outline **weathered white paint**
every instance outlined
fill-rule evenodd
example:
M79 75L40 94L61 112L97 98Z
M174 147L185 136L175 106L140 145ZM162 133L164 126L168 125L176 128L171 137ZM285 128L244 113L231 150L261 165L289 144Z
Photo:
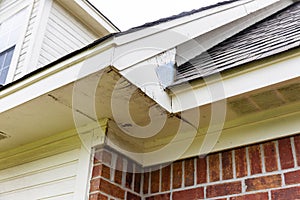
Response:
M98 72L112 65L127 79L141 89L169 112L176 112L208 103L219 98L211 99L205 87L185 86L176 89L176 97L172 99L167 94L162 88L157 77L156 70L157 65L153 64L148 68L144 67L148 64L148 59L157 56L166 51L193 38L234 21L249 14L242 2L251 7L251 11L262 9L265 5L255 0L249 0L245 1L241 1L215 9L162 24L154 28L146 29L109 39L93 48L79 54L47 69L0 92L0 112L6 111L47 93L48 92L62 87L68 84L85 77L93 73ZM287 60L276 63L268 63L264 66L260 66L255 70L229 77L224 80L229 83L224 85L227 96L235 95L260 88L268 85L291 79L298 76L299 70L296 70L296 64L299 59L295 57L288 57ZM244 81L248 78L252 79L258 75L268 77L270 69L275 74L267 80L262 79L255 84L249 90L245 89ZM150 81L155 85L144 87L144 83L140 72L150 77ZM198 104L189 105L189 98L196 93L200 97ZM150 165L147 160L153 164L157 162L157 155L152 159L143 157L141 161L144 165ZM54 53L49 46L44 49L43 55ZM279 70L283 65L290 68L283 73ZM269 0L265 4L270 5L278 1ZM217 21L216 25L210 26L211 20ZM287 134L291 134L300 127L296 127L293 131L287 131ZM236 88L230 88L238 84L242 84ZM244 143L235 142L237 146ZM147 73L141 69L148 69ZM209 27L203 31L203 27ZM87 167L86 163L81 165ZM82 190L79 195L84 193ZM47 62L46 58L43 62ZM277 134L281 136L279 131ZM163 155L167 157L170 155Z
M244 1L239 1L229 4L221 6L201 12L164 23L159 24L155 26L137 31L117 37L115 40L117 47L115 51L116 56L113 61L113 65L119 70L121 71L132 66L133 65L149 58L190 40L243 17L250 15L246 8L248 6L253 7L252 12L265 8L279 1L280 0L267 0L263 5L257 0L242 0Z
M110 47L107 51L103 51L107 46L110 46L110 44L104 44L99 47L82 53L56 65L19 83L14 85L6 90L0 91L0 113L26 102L48 92L68 84L84 77L88 75L99 71L110 65L113 51ZM100 59L102 62L98 63ZM45 87L46 84L49 87Z

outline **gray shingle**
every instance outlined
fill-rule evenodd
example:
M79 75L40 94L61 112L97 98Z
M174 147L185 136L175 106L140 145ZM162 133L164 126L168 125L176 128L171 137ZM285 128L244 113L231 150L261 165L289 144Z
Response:
M248 63L249 62L257 60L286 51L299 46L300 44L300 1L299 3L295 3L287 8L267 18L244 30L210 49L206 52L199 55L178 67L175 82L171 85L175 85L195 79L203 77Z

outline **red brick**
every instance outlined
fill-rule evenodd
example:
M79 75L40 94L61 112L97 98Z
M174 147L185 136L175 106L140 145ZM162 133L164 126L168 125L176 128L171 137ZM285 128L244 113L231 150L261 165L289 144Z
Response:
M207 169L206 158L199 158L201 157L197 158L197 184L199 184L206 183L207 181Z
M283 169L293 168L294 167L294 163L292 151L290 140L290 138L285 138L278 141L279 147L279 151L281 167Z
M122 185L120 184L122 184L123 166L123 160L121 156L118 156L115 168L115 174L114 179L115 183Z
M170 200L170 195L168 192L167 194L163 194L151 196L152 197L147 197L146 200Z
M241 148L236 150L235 151L235 160L236 170L236 174L237 178L241 178L242 177L247 176L247 165L246 154L246 150L245 148Z
M161 189L162 192L168 191L170 190L171 174L171 168L169 164L168 166L167 166L163 168L162 169L162 174Z
M269 175L271 176L266 176L254 178L249 179L245 180L245 183L247 187L246 191L252 191L266 189L272 188L281 187L282 184L281 177L280 175Z
M128 192L127 193L127 198L125 199L132 200L141 200L141 197L135 194Z
M219 181L220 179L220 158L219 154L213 154L208 157L209 159L209 172L210 182Z
M134 184L134 190L136 193L140 193L141 187L141 173L135 173L135 176L134 181L135 179Z
M271 192L271 196L272 200L293 200L300 199L300 188L299 186L297 187L288 188L282 189L274 190Z
M223 180L225 180L232 179L233 177L233 173L232 156L232 151L226 151L228 152L223 152L222 155L222 176Z
M106 178L106 179L110 179L110 168L104 165L97 165L99 166L94 166L93 169L92 176L93 178L99 176Z
M193 189L185 190L182 191L174 192L172 198L172 200L181 200L185 199L190 200L194 200L203 199L204 197L204 189L202 188L197 188Z
M296 170L298 171L289 172L284 174L285 179L285 183L288 185L295 184L299 184L300 182L300 170Z
M264 160L265 164L266 172L270 172L278 170L278 166L277 159L278 159L276 151L276 147L275 142L270 142L263 144L264 154Z
M270 199L268 198L268 194L266 191L265 193L261 193L251 194L234 197L231 197L230 200L266 200Z
M154 171L152 171L151 174L151 193L155 193L159 192L160 176L160 171L158 170Z
M300 135L298 135L294 137L294 141L296 154L297 161L297 165L300 166Z
M149 182L149 172L145 172L147 173L144 173L143 188L143 194L148 194Z
M99 194L98 199L96 200L108 200L108 197L102 194Z
M226 183L207 186L207 191L206 189L207 195L207 197L210 198L214 197L218 197L241 193L242 189L241 182L239 181L237 181L235 182Z
M248 148L249 159L250 163L250 171L251 175L255 174L262 173L262 166L261 153L260 146L258 145L253 145Z
M99 178L95 178L97 179L92 179L90 182L90 192L98 191L101 189L99 188L101 179Z
M173 163L173 181L172 183L173 189L180 188L182 185L182 162L180 161L178 161Z
M92 194L89 196L89 200L108 200L108 197L102 194L98 193L96 194Z
M185 186L190 186L194 185L194 170L195 172L194 163L194 159L192 158L193 159L188 159L184 161L184 182Z
M112 157L111 153L106 150L102 150L100 151L95 153L94 158L94 163L102 163L106 164L110 166L111 165L111 161Z
M127 170L125 180L125 187L131 189L132 189L133 177L133 172L132 174L133 170L133 166L132 162L128 162L127 165Z
M117 198L124 199L125 193L125 191L119 187L115 185L110 183L107 181L103 179L101 179L100 186L100 191L104 193Z

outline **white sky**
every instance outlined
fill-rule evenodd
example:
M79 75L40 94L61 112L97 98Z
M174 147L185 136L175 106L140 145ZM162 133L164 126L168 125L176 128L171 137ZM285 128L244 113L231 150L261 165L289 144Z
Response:
M120 29L124 31L130 28L165 17L180 13L184 11L188 11L216 3L223 0L88 0L92 3L108 18Z

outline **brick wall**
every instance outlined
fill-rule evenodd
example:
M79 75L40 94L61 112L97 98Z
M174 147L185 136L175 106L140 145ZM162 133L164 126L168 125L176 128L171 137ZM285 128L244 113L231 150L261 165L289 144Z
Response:
M91 196L90 200L95 200L94 194L101 194L106 195L105 199L109 197L124 199L166 200L171 199L175 200L182 199L210 199L243 200L259 199L263 200L276 199L300 199L300 134L299 136L291 137L236 149L212 154L205 157L197 157L175 162L169 165L151 170L143 173L135 173L129 174L125 172L122 173L122 183L111 176L119 177L116 172L110 173L110 178L107 171L102 168L103 164L96 162L94 167L93 178L91 182ZM102 174L99 174L98 168L102 169ZM102 185L100 180L107 180ZM114 194L120 190L121 195ZM111 160L110 156L107 156L107 161ZM107 188L113 188L114 193L110 190Z
M141 200L142 198L141 184L142 184L142 170L140 166L120 154L117 153L110 149L104 148L96 151L94 155L94 161L91 180L90 183L90 196L89 200L109 200L122 199Z

